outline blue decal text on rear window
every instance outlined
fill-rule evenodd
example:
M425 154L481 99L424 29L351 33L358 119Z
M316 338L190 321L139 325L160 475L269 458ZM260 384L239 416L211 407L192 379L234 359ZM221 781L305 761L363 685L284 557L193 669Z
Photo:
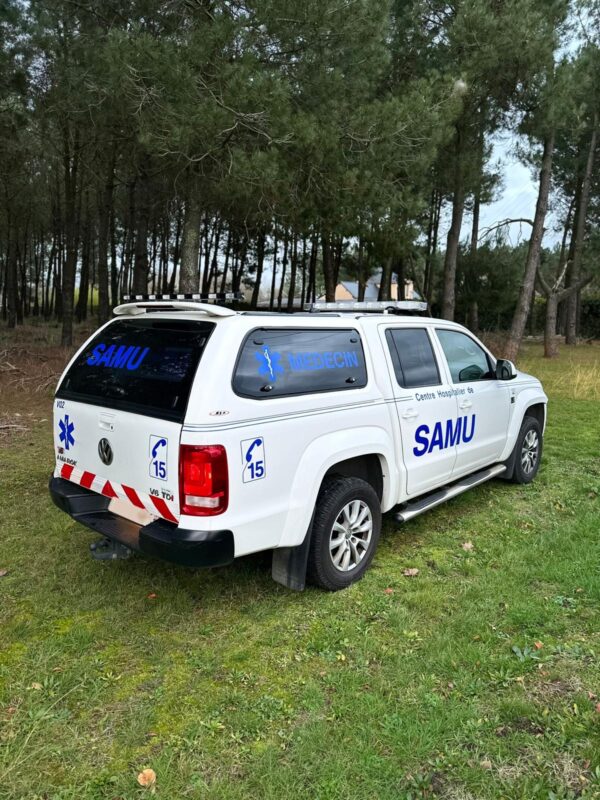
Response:
M290 369L295 371L308 370L335 369L342 369L350 367L359 367L358 352L326 351L321 352L289 353L288 357Z
M143 348L138 346L112 345L108 346L103 343L99 343L94 349L91 356L86 361L88 366L102 366L121 369L125 368L132 371L138 369L144 359L149 351L148 347Z

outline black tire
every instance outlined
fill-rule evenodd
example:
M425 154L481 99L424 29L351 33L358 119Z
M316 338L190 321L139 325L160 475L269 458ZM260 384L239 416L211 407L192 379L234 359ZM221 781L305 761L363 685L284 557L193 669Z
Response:
M514 451L514 470L511 478L512 482L520 484L527 484L533 481L539 469L542 454L543 442L542 429L536 418L525 416L518 435Z
M313 520L307 569L307 579L313 584L330 591L335 591L345 588L360 579L369 567L377 547L381 530L381 505L377 494L371 485L362 479L351 477L326 479L318 496ZM351 524L352 512L358 509L355 522ZM342 542L335 548L335 542L339 537ZM346 552L351 553L345 566ZM335 566L334 559L338 559L340 566ZM348 528L345 534L340 528ZM334 532L334 524L339 529Z

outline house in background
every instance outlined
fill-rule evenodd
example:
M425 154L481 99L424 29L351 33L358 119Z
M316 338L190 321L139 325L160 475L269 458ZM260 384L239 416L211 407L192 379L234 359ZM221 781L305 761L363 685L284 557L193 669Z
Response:
M335 301L341 301L346 300L351 301L358 301L359 289L358 281L344 281L339 282L336 287L335 294ZM373 274L368 280L365 286L364 301L377 301L381 279L381 271ZM413 281L405 279L405 300L421 299L419 295L415 290ZM398 300L398 285L397 276L393 273L391 285L391 300Z

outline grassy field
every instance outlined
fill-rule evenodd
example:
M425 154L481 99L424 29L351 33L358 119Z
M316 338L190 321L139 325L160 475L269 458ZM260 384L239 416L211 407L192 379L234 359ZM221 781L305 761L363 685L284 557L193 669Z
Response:
M0 580L0 797L6 800L135 800L139 797L318 799L488 798L559 799L600 796L600 457L600 346L563 347L559 361L544 362L539 345L527 345L519 364L543 378L551 400L542 470L533 486L519 487L500 482L487 484L399 529L389 517L373 567L361 583L339 594L289 592L271 581L268 558L252 556L221 570L195 572L137 558L112 564L93 562L87 553L92 536L52 507L45 487L52 465L50 414L52 374L67 354L47 349L33 336L17 348L0 338L0 399L5 427L0 446L0 569L9 571ZM136 775L146 767L156 771L156 785L140 788ZM417 577L403 577L404 568L418 568Z

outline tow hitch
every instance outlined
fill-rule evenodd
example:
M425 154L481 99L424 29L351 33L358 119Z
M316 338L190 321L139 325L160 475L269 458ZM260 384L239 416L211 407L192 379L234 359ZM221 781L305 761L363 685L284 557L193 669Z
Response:
M105 537L99 541L93 543L89 545L91 556L96 560L107 560L128 559L132 555L133 551L129 548L117 541Z

